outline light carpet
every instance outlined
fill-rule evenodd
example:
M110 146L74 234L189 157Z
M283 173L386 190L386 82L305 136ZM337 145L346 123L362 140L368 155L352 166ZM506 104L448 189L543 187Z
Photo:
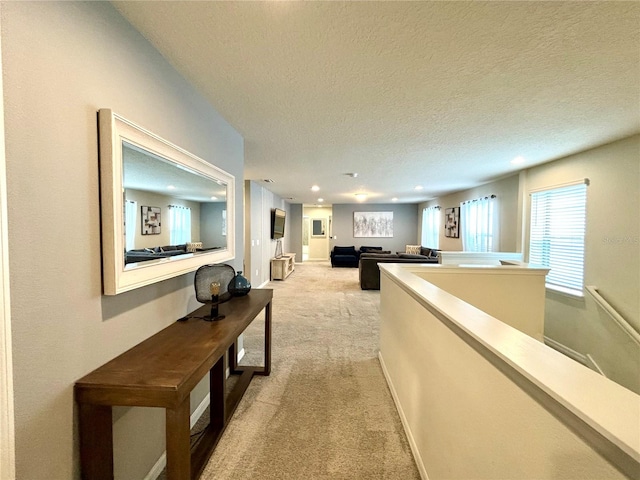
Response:
M273 312L272 374L268 377L255 377L244 396L201 477L206 480L247 479L420 479L419 474L377 357L379 334L379 291L360 291L357 268L331 268L329 262L297 264L294 273L284 281L272 281L266 288L274 289ZM264 317L253 322L245 334L246 357L240 364L251 364L262 358Z

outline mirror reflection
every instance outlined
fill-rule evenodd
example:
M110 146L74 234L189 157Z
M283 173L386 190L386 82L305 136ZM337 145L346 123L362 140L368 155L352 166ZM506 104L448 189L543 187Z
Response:
M159 262L170 257L191 256L226 248L227 185L222 181L205 176L179 164L123 141L122 146L123 172L125 269L131 269L142 263Z

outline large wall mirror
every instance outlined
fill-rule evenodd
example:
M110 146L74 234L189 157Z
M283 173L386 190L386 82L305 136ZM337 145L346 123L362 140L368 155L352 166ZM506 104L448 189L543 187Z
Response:
M113 295L196 270L200 265L228 261L235 257L234 177L226 172L119 116L108 109L100 109L99 115L102 230L103 286L105 295Z

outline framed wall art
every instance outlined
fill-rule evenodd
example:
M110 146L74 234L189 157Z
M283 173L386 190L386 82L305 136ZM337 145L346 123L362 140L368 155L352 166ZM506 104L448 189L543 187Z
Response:
M385 212L354 212L353 227L354 227L353 234L354 237L368 237L389 238L393 237L393 211L387 211Z
M141 230L142 235L155 235L161 233L161 207L145 206L141 206L142 232Z
M445 237L459 238L459 223L460 207L453 207L445 209Z

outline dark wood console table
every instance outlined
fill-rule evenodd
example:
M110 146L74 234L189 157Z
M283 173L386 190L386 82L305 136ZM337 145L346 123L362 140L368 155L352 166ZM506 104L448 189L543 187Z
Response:
M167 480L195 479L199 477L211 453L254 375L269 375L271 360L271 304L273 293L271 289L253 289L247 296L234 298L220 306L220 311L226 318L213 322L192 318L171 325L85 376L75 384L75 396L79 406L80 455L82 478L88 480L113 479L113 451L112 406L135 406L162 407L166 409L166 424ZM264 308L265 314L264 367L237 366L237 338ZM208 372L210 377L210 422L203 435L190 448L190 392ZM232 391L225 395L226 376L225 356L232 374L240 375ZM210 306L203 306L187 317L203 317L210 314Z

